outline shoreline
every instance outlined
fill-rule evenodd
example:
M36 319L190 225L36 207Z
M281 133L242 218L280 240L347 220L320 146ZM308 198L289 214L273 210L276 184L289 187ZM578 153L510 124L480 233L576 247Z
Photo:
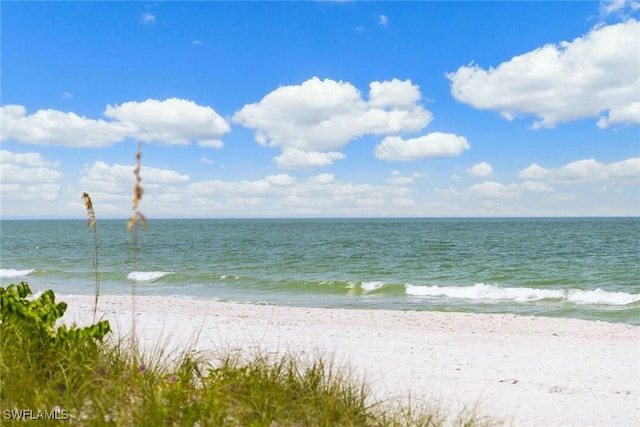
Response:
M503 420L507 425L530 426L624 426L640 424L640 327L627 324L561 318L527 317L504 314L481 314L380 310L308 308L242 304L172 297L136 296L136 331L141 349L149 351L165 346L170 352L192 349L213 355L230 352L281 354L288 353L302 357L321 356L333 362L335 367L349 370L356 379L363 379L370 386L372 399L388 401L434 402L446 412L457 413L464 409L475 409L479 414ZM116 337L130 334L132 321L131 296L100 296L97 316L109 320ZM93 316L93 296L62 296L57 299L68 303L65 323L90 324Z

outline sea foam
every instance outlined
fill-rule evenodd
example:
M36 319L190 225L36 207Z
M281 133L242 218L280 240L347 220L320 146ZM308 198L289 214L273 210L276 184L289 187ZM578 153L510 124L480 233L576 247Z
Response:
M26 276L32 273L36 269L25 269L21 270L11 269L0 269L0 277L19 277Z
M569 290L567 293L567 300L576 304L590 304L613 305L628 305L640 301L640 294L631 294L623 292L609 292L599 289L587 291L577 290Z
M371 292L376 290L379 289L385 285L385 283L381 281L370 281L366 282L361 282L360 286L363 292Z
M352 291L359 291L363 293L367 293L375 291L382 288L386 285L385 282L379 281L375 281L355 282L351 281L347 283L347 288Z
M503 287L493 284L478 283L473 286L466 287L448 286L418 286L410 284L405 285L405 293L411 296L434 297L444 297L474 300L496 300L524 302L547 300L562 300L581 305L627 305L640 301L640 294L630 294L622 292L608 292L600 289L590 290L568 289L569 290L553 289Z
M172 272L156 271L134 271L126 275L128 279L134 282L145 282L149 283L157 280L166 275L173 274Z

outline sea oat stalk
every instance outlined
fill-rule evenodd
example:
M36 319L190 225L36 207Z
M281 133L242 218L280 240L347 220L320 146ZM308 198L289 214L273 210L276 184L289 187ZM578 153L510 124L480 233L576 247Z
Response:
M135 178L133 193L133 202L132 204L133 216L129 219L127 227L129 232L132 232L133 246L133 272L137 271L137 225L139 221L144 231L147 227L147 221L145 216L137 209L144 192L140 184L141 180L140 174L141 168L141 145L139 141L136 156L136 163L133 171ZM132 344L133 348L132 354L137 354L136 322L136 283L135 276L132 280Z
M87 213L87 226L93 229L94 235L94 251L93 264L95 275L95 296L93 316L93 322L96 323L97 308L100 289L99 276L99 264L98 249L97 226L97 222L95 216L95 212L93 208L93 204L90 195L84 191L81 197L83 199Z
M133 202L132 206L133 214L128 223L128 231L134 231L139 219L143 229L147 228L147 222L146 218L142 213L138 211L138 207L139 203L142 198L144 191L140 184L141 180L140 174L141 166L141 144L138 142L138 149L136 155L136 164L134 168L135 181L133 191Z

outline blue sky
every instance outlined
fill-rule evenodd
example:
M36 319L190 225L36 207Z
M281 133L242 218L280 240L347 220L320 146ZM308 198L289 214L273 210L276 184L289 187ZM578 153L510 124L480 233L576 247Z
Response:
M639 1L586 2L2 2L1 77L1 218L83 218L82 191L91 194L98 219L130 216L134 158L138 141L142 146L142 183L145 193L139 209L149 217L274 217L635 216L640 214L640 7Z

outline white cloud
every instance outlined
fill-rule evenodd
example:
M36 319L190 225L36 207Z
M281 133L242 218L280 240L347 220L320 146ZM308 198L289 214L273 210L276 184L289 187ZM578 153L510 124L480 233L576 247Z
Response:
M86 191L93 195L98 193L100 197L94 197L95 201L115 201L117 205L114 210L119 209L122 213L123 206L128 207L131 203L132 189L134 180L133 173L134 165L122 165L118 164L110 165L102 161L97 161L83 169L83 175L79 181L82 191ZM144 192L143 200L150 194L159 194L170 192L172 187L187 184L190 180L190 176L171 170L142 166L140 173L142 180L142 185Z
M102 161L97 161L92 165L84 169L84 179L89 181L102 182L106 181L111 182L124 182L128 185L133 183L133 165L124 165L116 164L111 166ZM190 180L190 176L171 170L142 166L140 174L144 179L145 185L168 184L185 183Z
M379 82L375 81L370 83L369 100L370 107L404 107L413 108L420 99L421 94L418 86L412 84L411 80L401 81L395 78L390 81Z
M485 162L480 163L473 166L469 169L466 170L468 174L473 177L487 177L491 176L493 172L493 168L489 163Z
M299 156L302 162L300 167L309 167L314 161L321 160L319 165L325 165L336 155L331 153L317 154L341 148L354 139L369 134L376 135L397 134L420 131L432 120L431 113L418 104L420 93L418 87L413 85L410 80L402 81L396 79L383 82L374 82L370 84L369 101L365 100L359 90L349 83L314 77L298 85L282 86L268 94L258 103L246 105L233 116L234 122L256 130L255 140L262 145L279 147L284 151L278 163L294 169L294 164L288 161L301 152L314 152L311 162L307 156ZM299 150L287 153L287 149Z
M493 181L488 181L474 185L466 189L465 194L468 197L486 200L502 200L518 198L525 192L548 192L553 191L553 188L547 185L540 183L528 181L521 184L516 184L514 183L506 185Z
M640 69L638 62L640 47L640 23L631 19L623 23L597 27L587 34L572 41L546 45L535 50L515 57L493 68L486 70L477 65L464 66L446 76L451 80L451 93L458 100L479 109L497 110L509 121L519 114L536 115L540 120L534 123L534 128L553 127L559 123L600 116L599 127L605 127L614 124L639 124L640 120L636 105L640 100ZM608 119L602 115L608 113Z
M407 207L408 189L399 185L372 185L338 181L333 174L324 173L310 177L302 182L287 174L271 175L255 181L229 181L213 180L191 183L184 189L185 197L191 200L200 200L202 204L199 209L207 209L207 212L227 212L231 209L242 216L251 214L262 216L282 216L285 212L287 216L345 216L371 215L371 208L375 206L377 215L393 211L393 207L400 203ZM250 205L254 210L237 210L237 206Z
M290 175L286 174L278 174L276 175L270 175L265 178L265 181L272 185L282 187L287 187L296 184L296 178Z
M220 148L222 143L218 138L230 131L230 125L210 107L200 106L191 101L173 98L162 101L149 99L143 102L127 102L121 105L106 107L105 114L111 121L89 119L71 112L67 113L52 109L40 110L29 116L24 106L16 105L8 105L0 107L0 117L2 125L2 140L15 139L23 143L72 147L102 147L109 146L128 138L134 138L141 141L171 144L187 144L192 141L196 141L205 146Z
M485 199L507 199L519 197L520 193L519 187L515 184L506 185L493 181L487 181L480 184L473 185L466 190L467 195L471 197Z
M47 161L38 153L14 153L3 149L0 153L0 199L7 201L48 201L56 199L61 188L59 182L63 178L63 174L51 167L57 167L57 163Z
M633 102L618 108L612 108L609 112L607 117L602 117L597 121L597 126L603 129L612 125L621 124L640 123L640 102Z
M0 107L0 117L2 125L2 140L16 139L21 142L40 145L54 145L72 147L105 147L122 140L129 135L135 134L136 130L131 124L116 123L90 119L76 114L72 112L68 113L50 109L38 111L31 115L27 115L26 109L22 106L16 105L7 105Z
M222 141L214 139L210 140L202 140L197 142L197 145L201 147L206 147L210 148L219 149L223 148L224 145Z
M335 160L339 160L345 158L345 155L341 153L332 151L330 152L321 152L313 151L309 152L293 148L285 148L281 154L275 158L276 163L281 169L298 170L309 169L331 165Z
M63 177L61 173L53 169L42 167L24 167L7 163L0 164L2 168L2 184L23 183L35 183L41 185L48 182L61 180L59 179Z
M134 179L133 171L134 165L109 164L103 161L98 161L84 167L76 191L79 195L84 190L91 195L96 211L96 215L102 218L109 217L123 217L131 211L132 199L132 191ZM150 212L163 212L169 215L179 213L178 209L171 211L172 201L178 200L182 201L182 208L186 207L189 200L184 197L184 190L190 181L190 176L172 170L152 167L142 166L140 173L144 192L140 208L148 217ZM66 208L72 212L81 211L75 199L67 203Z
M415 184L415 180L411 177L403 176L400 175L396 176L392 176L387 179L387 183L394 185L408 185Z
M405 140L400 137L394 136L386 137L375 149L375 157L383 160L394 161L411 161L423 158L440 157L450 157L459 155L464 151L470 148L466 138L452 134L434 132L421 137Z
M229 124L210 107L201 106L192 101L175 98L171 98L164 101L149 99L142 102L128 102L114 106L108 105L105 111L106 117L115 118L120 122L133 126L137 129L136 138L141 141L184 145L194 140L207 142L215 139L231 131Z
M156 20L156 16L149 12L142 12L140 16L141 22L145 24L155 24Z
M58 162L51 162L43 158L40 153L31 152L27 153L15 153L5 150L0 150L0 163L5 163L22 164L30 166L43 167L43 166L47 167L51 166L56 167L58 166Z
M625 6L626 1L624 0L611 0L607 1L604 1L600 3L600 7L601 13L605 14L606 15L616 12L624 8Z
M520 185L523 190L534 192L547 192L554 191L554 188L546 184L538 182L532 181L526 181L521 184Z
M622 15L624 16L626 11L629 9L633 11L640 9L640 2L636 1L622 0L608 0L600 2L600 13L605 16L613 14Z
M524 179L542 179L546 178L549 174L549 170L546 169L535 163L534 163L529 166L521 171L519 173L518 177Z
M520 172L518 176L523 179L536 180L547 180L554 183L572 184L606 183L619 184L632 183L640 184L640 158L632 158L621 161L607 164L600 163L594 159L585 159L572 162L556 169L551 169L542 167L534 163Z
M378 17L378 24L381 26L386 27L388 24L388 18L386 15L380 14Z
M324 185L329 184L335 181L335 176L332 174L328 173L324 173L309 178L308 181L309 183L314 184Z

